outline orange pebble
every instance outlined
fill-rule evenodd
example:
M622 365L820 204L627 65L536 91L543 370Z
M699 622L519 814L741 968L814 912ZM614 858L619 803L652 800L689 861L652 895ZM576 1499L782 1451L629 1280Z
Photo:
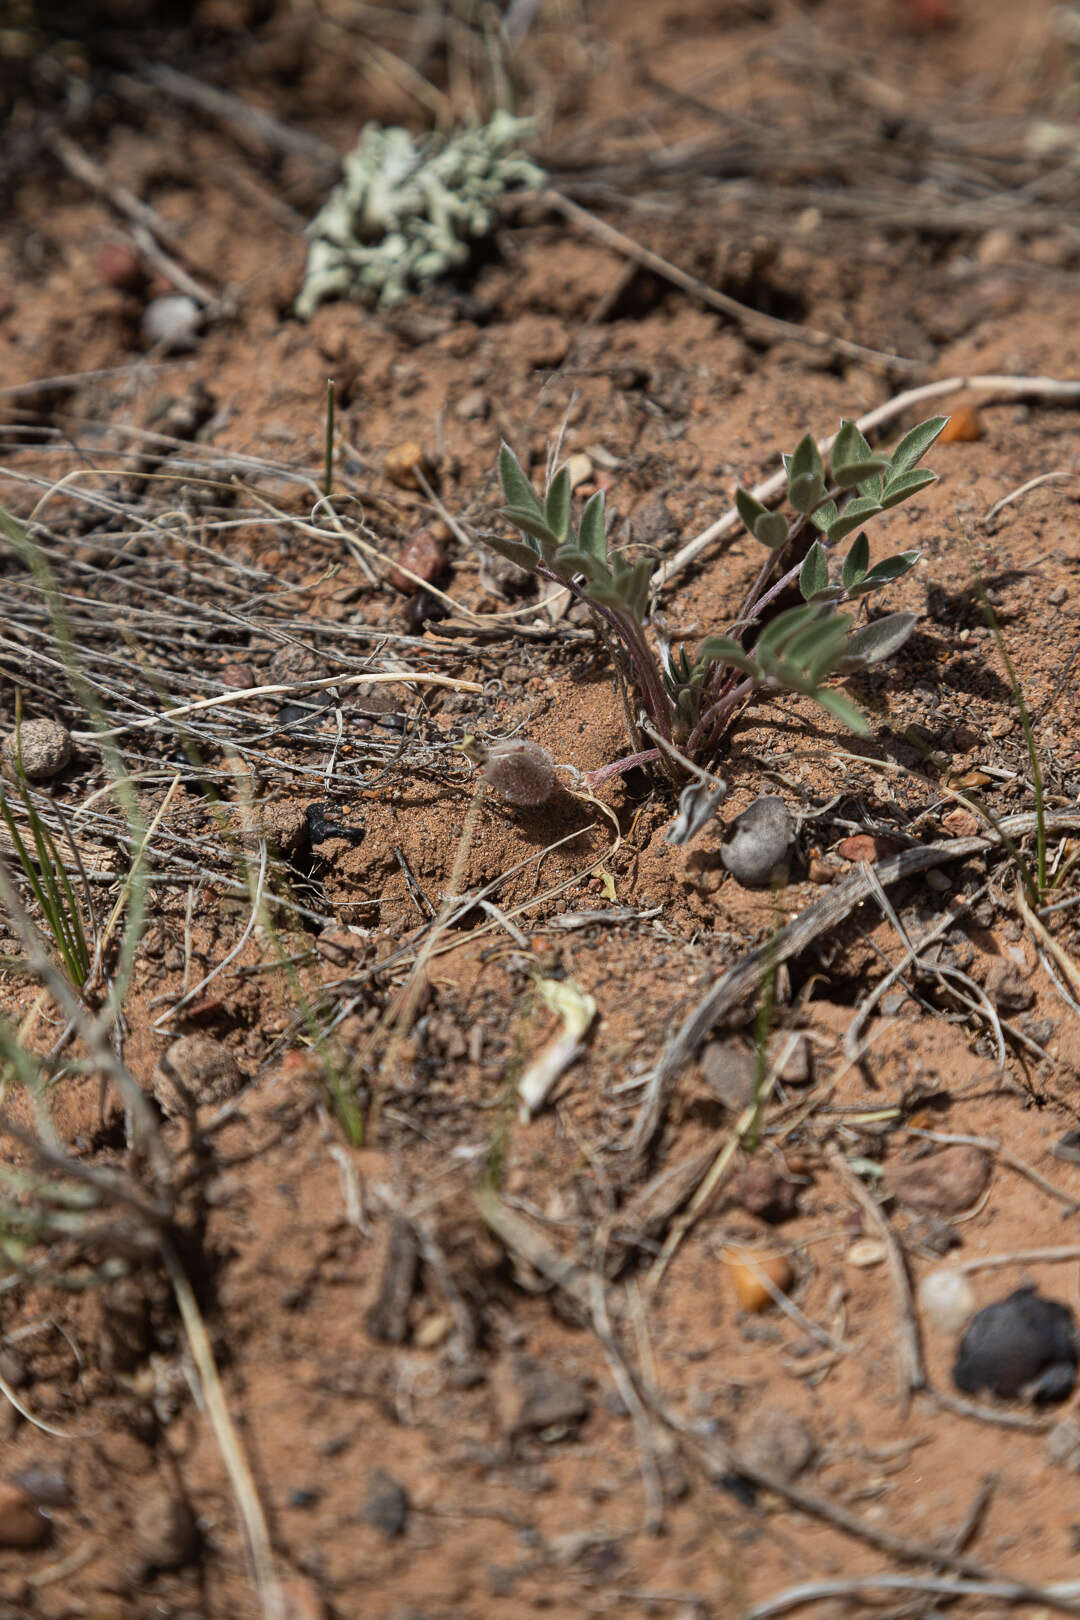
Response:
M728 1250L723 1257L730 1269L733 1286L740 1307L754 1313L764 1312L774 1302L759 1273L763 1273L781 1293L788 1291L794 1279L794 1273L789 1260L784 1255L761 1253L754 1251Z
M873 862L881 860L894 852L895 844L887 838L869 834L857 834L845 838L838 844L836 852L842 859L857 862Z
M413 441L406 441L389 450L385 457L385 469L387 477L398 486L409 489L421 488L418 473L429 479L433 476L433 469L421 446Z
M983 436L984 431L981 419L976 408L969 404L962 404L957 407L951 415L937 442L943 444L954 442L974 442Z

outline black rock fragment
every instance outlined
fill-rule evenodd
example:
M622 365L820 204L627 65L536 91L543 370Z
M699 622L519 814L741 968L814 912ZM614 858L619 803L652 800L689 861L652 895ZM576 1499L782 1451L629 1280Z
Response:
M952 1374L958 1389L970 1394L984 1389L1005 1398L1024 1393L1039 1404L1065 1399L1074 1385L1078 1357L1073 1315L1067 1306L1040 1297L1034 1287L1025 1285L1007 1298L978 1312L965 1333Z
M312 845L320 844L332 838L342 838L354 843L361 843L365 835L363 828L328 819L327 814L327 805L323 803L310 803L305 809L310 841Z

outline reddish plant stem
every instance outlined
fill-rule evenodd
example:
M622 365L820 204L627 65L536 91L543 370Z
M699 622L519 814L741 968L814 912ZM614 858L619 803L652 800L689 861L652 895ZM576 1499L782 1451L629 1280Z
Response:
M646 639L642 628L631 615L592 600L586 591L574 582L562 578L542 563L536 571L542 576L565 587L579 600L584 602L607 623L620 639L628 655L648 717L666 739L670 741L672 707L664 688L656 658Z
M584 780L591 791L607 780L617 775L624 774L635 767L651 763L661 758L660 748L651 748L644 751L621 758L585 775Z
M702 715L687 740L686 751L690 758L694 759L704 752L707 744L710 749L715 745L723 728L741 702L753 691L758 683L753 676L748 676Z

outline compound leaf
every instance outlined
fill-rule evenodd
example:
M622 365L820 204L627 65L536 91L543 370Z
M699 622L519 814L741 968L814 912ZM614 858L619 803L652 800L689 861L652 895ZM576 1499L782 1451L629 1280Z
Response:
M792 476L789 482L789 501L797 511L809 515L820 505L825 495L825 485L822 477L811 472Z
M611 579L610 571L605 562L578 546L568 544L559 548L553 560L556 568L562 577L570 577L578 573L584 574L591 582L601 579Z
M809 474L824 481L824 465L813 436L807 432L799 442L791 456L787 468L789 479L795 479Z
M859 463L871 459L874 454L869 444L853 420L844 419L832 445L831 454L831 463L835 479L837 466Z
M808 514L820 505L825 493L824 466L813 435L807 433L800 441L789 460L785 461L788 478L788 490L789 500L796 510Z
M630 586L626 598L628 608L640 622L644 620L648 609L649 588L654 567L652 558L644 557L637 560L632 567Z
M754 649L754 661L767 661L773 663L785 652L790 642L803 630L820 618L820 610L816 605L808 604L789 609L776 616L760 635Z
M742 646L731 638L720 636L709 636L701 643L695 663L692 678L696 680L705 674L711 664L728 664L745 672L750 673L753 667L751 662Z

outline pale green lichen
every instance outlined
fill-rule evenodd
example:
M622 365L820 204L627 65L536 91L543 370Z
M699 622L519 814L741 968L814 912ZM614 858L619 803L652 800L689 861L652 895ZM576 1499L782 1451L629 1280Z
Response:
M307 230L311 241L303 285L296 301L296 314L305 319L326 299L348 298L391 306L468 261L471 243L491 231L498 197L513 187L541 187L545 173L520 150L520 142L534 130L530 121L498 112L487 125L466 127L449 137L434 134L418 141L404 129L367 124L355 149L344 159L344 176Z

